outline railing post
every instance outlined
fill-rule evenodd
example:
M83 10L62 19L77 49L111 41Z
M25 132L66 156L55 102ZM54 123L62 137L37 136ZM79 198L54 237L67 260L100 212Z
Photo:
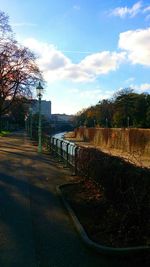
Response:
M55 142L56 138L54 136L52 139L53 153L53 155L56 156L57 155L57 151L55 150L57 150Z
M68 151L69 143L64 141L65 146L64 155L65 153L64 160L64 164L65 162L64 168L68 168L69 159L69 155Z
M69 150L68 152L69 148L68 150L69 144L70 143L67 143L66 154L67 152L66 157L67 155L66 163L67 161L67 166L68 168L69 158Z
M60 140L56 138L56 147L55 152L56 150L56 155L58 158L58 140Z
M60 145L59 143L60 147L58 145L58 154L59 162L63 161L63 152L62 154L63 150L62 152L62 146L63 140L61 140L57 139L60 141Z
M49 136L48 141L48 150L51 154L52 152L52 136Z
M75 156L74 161L74 165L75 163L74 170L76 176L78 173L77 165L78 155L78 148L76 145L75 150L75 154L74 158Z
M52 137L51 140L51 153L53 156L54 152L54 137Z

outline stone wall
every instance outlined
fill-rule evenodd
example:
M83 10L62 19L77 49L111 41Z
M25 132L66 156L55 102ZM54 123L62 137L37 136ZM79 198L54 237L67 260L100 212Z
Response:
M113 149L119 150L122 152L132 153L139 154L145 157L145 156L150 158L150 129L125 128L90 128L82 127L75 130L75 139L78 141L88 142L92 145L104 149L115 150Z

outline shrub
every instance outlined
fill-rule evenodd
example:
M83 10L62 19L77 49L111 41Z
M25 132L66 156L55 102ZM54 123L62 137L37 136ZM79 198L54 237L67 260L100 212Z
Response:
M120 158L115 156L111 156L96 149L92 148L82 148L78 151L77 158L77 168L80 174L87 179L92 179L100 187L103 192L104 199L110 203L111 210L113 210L113 213L119 214L121 223L118 226L121 232L127 233L129 238L133 239L133 236L139 239L141 236L145 235L150 237L150 228L149 230L150 221L150 170L146 168L141 168L134 165Z

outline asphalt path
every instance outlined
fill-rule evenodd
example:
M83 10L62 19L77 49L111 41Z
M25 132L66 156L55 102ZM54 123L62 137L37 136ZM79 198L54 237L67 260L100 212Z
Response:
M37 148L26 136L23 132L21 133L15 133L6 137L0 137L0 267L107 267L128 267L130 261L125 259L120 259L113 257L101 255L85 247L74 227L70 219L57 194L56 186L64 183L69 182L73 179L69 170L64 169L51 157L45 151L42 155L37 153Z

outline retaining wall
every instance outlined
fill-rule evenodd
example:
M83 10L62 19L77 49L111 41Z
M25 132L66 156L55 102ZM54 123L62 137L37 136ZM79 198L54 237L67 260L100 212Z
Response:
M146 129L126 128L90 128L83 127L75 129L75 139L79 141L88 142L94 145L94 146L98 146L105 149L113 150L114 149L119 150L122 152L133 153L137 153L143 156L144 157L149 157L150 159L150 129Z

